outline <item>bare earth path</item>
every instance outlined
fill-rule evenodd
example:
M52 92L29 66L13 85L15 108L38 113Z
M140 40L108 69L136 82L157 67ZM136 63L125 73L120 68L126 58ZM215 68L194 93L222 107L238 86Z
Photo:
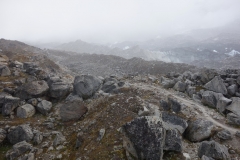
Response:
M213 119L211 115L209 115L209 111L207 111L207 107L196 102L192 100L187 97L183 98L177 95L174 91L163 89L161 86L151 85L143 83L134 83L129 85L133 86L132 87L144 90L149 90L154 91L162 95L166 96L170 95L177 99L180 102L185 105L193 108L197 110L198 108L202 114L202 116L208 120L214 123L215 125L227 130L233 133L233 134L237 131L239 131L240 133L240 129L235 128L228 125L224 123L220 122L216 121L218 120Z

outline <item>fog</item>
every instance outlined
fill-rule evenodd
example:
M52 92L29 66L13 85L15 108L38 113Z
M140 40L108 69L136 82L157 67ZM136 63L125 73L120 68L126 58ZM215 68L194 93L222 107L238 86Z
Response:
M152 0L148 1L144 0L72 0L23 0L19 1L13 0L0 0L0 38L11 39L23 41L40 42L66 42L80 39L88 42L101 43L111 43L129 40L134 41L140 41L158 37L162 37L185 32L193 29L204 28L211 28L221 26L240 18L240 0Z

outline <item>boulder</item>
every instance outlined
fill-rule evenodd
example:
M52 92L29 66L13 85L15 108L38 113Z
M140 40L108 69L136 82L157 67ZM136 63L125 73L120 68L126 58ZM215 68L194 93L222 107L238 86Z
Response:
M65 136L61 135L63 134L59 132L56 136L53 142L53 146L56 147L59 145L63 144L66 140Z
M236 80L237 84L240 85L240 76L238 76Z
M39 144L42 142L43 138L43 133L39 131L37 131L34 133L33 142L33 143L38 145Z
M71 84L69 84L62 82L57 82L50 85L50 91L49 89L50 96L57 99L61 99L67 96L70 92L72 87L71 88Z
M52 107L52 103L50 101L42 100L41 103L40 101L36 107L37 111L39 111L41 114L46 115L49 113Z
M160 106L162 109L167 111L170 110L170 107L167 101L163 100L160 100Z
M3 76L1 77L6 76L12 75L11 74L11 72L8 67L4 65L0 65L0 76Z
M184 134L185 138L192 142L199 142L209 138L211 136L212 132L212 131L214 127L213 123L210 121L209 121L202 119L198 119L194 121L190 121L192 122L188 123L188 126Z
M227 88L228 93L230 96L234 96L238 89L238 88L236 84L234 84L230 86Z
M116 91L117 85L115 82L112 81L108 81L105 83L104 84L101 89L103 90L101 91L104 91L106 93L110 93L114 92L115 89Z
M240 116L233 113L228 113L227 116L227 121L229 124L240 125Z
M33 137L33 133L31 127L29 125L23 124L25 125L20 125L14 128L10 128L10 132L9 130L7 137L8 141L12 144L15 144L22 141L27 141L27 142L31 141Z
M87 99L93 96L95 93L100 87L102 83L102 81L96 77L91 75L83 75L79 76L76 76L74 80L73 89L74 89L74 93L78 95L84 99Z
M189 97L190 97L194 96L192 95L196 93L196 87L188 86L187 87L186 91Z
M7 134L6 130L5 130L1 128L0 129L0 144L4 141L7 135Z
M204 154L201 158L201 160L215 160L213 158L205 156Z
M6 153L6 159L9 160L17 159L20 156L31 150L33 148L31 144L30 144L25 141L22 141L18 143L12 146L14 147Z
M178 101L171 97L168 97L168 101L169 105L172 110L173 111L177 113L181 111L182 110L182 106Z
M224 96L220 93L216 93L211 91L204 91L202 94L202 98L201 100L202 104L209 106L209 107L216 108L217 104L217 101L222 97Z
M13 110L17 107L19 102L20 102L20 99L17 97L7 96L3 96L0 101L1 101L0 103L3 103L2 110L2 115L5 116L9 116Z
M17 108L17 117L24 118L32 117L35 113L36 112L35 107L30 104L26 104Z
M173 88L176 83L175 80L171 80L166 78L162 78L161 83L162 86L164 86L162 87L166 89Z
M38 102L37 98L33 98L31 99L30 99L26 102L36 107L38 103Z
M229 155L228 150L225 146L221 145L218 143L214 141L203 141L200 145L198 149L198 156L201 157L204 155L208 157L210 157L217 160L230 160L230 156Z
M67 101L63 104L60 106L60 116L62 121L66 121L77 120L83 116L88 110L87 108L81 100L74 100L70 101Z
M190 79L192 76L192 72L188 71L186 71L181 75L186 79Z
M233 97L231 98L232 102L229 106L226 107L227 110L232 112L237 115L240 116L240 98L238 97Z
M182 134L188 126L187 121L182 118L174 114L171 114L166 112L162 112L161 117L165 124L167 126L172 129L176 129Z
M165 144L166 131L164 127L164 125L159 117L155 116L142 116L144 117L139 117L134 119L133 121L129 122L122 126L123 131L124 135L124 141L123 145L127 152L128 151L134 157L137 159L155 159L162 160L164 144Z
M16 96L22 99L28 99L40 97L46 95L47 91L48 93L49 88L48 83L47 85L46 81L42 80L40 81L34 81L27 83L24 84L17 89L15 96Z
M162 149L168 151L172 151L181 152L182 150L182 139L181 135L177 129L168 129L167 131L166 129L166 134L164 148Z
M186 89L186 84L184 82L178 81L174 86L173 88L177 91L184 92Z
M232 136L230 131L226 130L223 130L217 133L217 137L221 139L222 140L227 140L232 139Z
M223 95L227 95L228 92L227 91L226 86L225 86L223 81L220 76L215 76L212 80L205 84L204 87L205 88L211 91L217 92L218 93L222 93Z
M200 76L201 81L205 84L206 83L213 79L217 74L217 72L215 70L211 69L205 69L201 71L199 76Z
M225 113L226 109L227 106L231 104L232 100L224 97L221 97L217 102L217 107L216 105L217 110L221 113Z

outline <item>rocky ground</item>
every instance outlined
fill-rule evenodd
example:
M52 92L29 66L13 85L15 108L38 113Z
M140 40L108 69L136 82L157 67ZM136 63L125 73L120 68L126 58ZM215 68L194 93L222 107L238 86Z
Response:
M113 160L126 159L162 159L167 160L180 159L193 160L230 159L235 160L240 159L240 128L239 90L240 82L240 70L229 70L219 71L207 69L195 71L177 72L151 74L135 74L107 75L99 76L87 74L81 75L69 66L60 67L48 58L45 51L35 50L28 46L7 42L1 42L0 63L0 109L1 113L0 120L0 159L19 159L23 160L40 159L59 159L88 160L109 159Z

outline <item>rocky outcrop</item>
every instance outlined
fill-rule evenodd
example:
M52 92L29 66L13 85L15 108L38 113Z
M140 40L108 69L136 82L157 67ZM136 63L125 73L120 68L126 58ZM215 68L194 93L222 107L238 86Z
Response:
M3 65L0 65L0 76L7 76L11 75L11 71L10 70L7 66Z
M229 160L230 158L228 151L228 150L225 146L221 145L218 143L214 141L203 141L200 145L198 149L198 155L200 158L204 155L208 157L210 157L214 159L221 160L219 159L224 160Z
M26 104L17 108L17 117L24 118L32 117L35 113L36 112L35 107L30 104Z
M225 86L223 81L220 76L215 76L212 80L205 84L204 87L205 88L211 91L217 92L218 93L222 93L223 95L227 95L228 92L227 91L226 86Z
M20 156L29 151L33 148L31 144L30 144L25 141L22 141L18 143L12 146L14 147L6 153L6 156L7 160L11 160L16 159Z
M88 110L87 108L81 100L71 100L73 101L68 101L61 105L60 108L60 116L62 121L66 121L77 120L83 116Z
M184 134L185 138L192 142L199 142L204 140L210 137L212 133L213 128L214 126L212 122L202 119L198 119L196 120L189 123L188 122L188 126Z
M40 81L34 81L24 84L18 88L16 94L14 95L22 99L27 99L36 98L46 95L49 89L49 87L47 83L45 82L47 81L42 80Z
M84 99L87 99L93 96L95 93L100 87L102 83L102 81L96 77L91 75L80 75L82 76L77 76L75 77L73 86L74 88L74 93L78 95Z
M8 140L11 144L15 144L22 141L27 141L27 142L31 141L33 137L33 133L31 127L28 125L19 125L19 126L12 128L10 128L9 132L8 130L8 134L7 136Z
M40 101L36 107L37 111L39 111L41 114L46 115L49 113L52 107L52 103L50 101L42 100L41 103Z

